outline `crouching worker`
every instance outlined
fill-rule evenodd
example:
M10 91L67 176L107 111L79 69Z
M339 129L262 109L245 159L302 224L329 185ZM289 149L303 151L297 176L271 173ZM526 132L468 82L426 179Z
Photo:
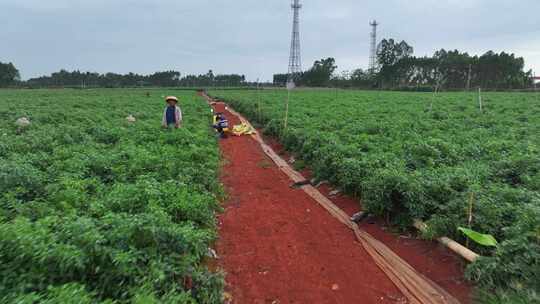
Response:
M227 137L227 133L229 130L228 120L226 118L223 113L217 113L214 117L214 123L213 127L219 134L220 138L225 138Z
M164 111L162 120L162 124L163 128L180 128L182 125L182 112L178 104L178 98L174 96L166 97L167 106Z

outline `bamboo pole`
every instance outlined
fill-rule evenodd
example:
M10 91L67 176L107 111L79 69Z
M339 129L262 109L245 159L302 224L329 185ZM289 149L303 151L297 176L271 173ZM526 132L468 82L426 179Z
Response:
M284 127L284 133L287 129L288 125L289 107L290 95L290 90L286 90L288 91L287 97L285 110Z
M437 240L449 249L462 257L469 262L474 262L481 256L467 248L455 241L447 237L442 237ZM420 220L415 220L413 226L417 229L422 232L427 232L428 227L425 223Z
M471 81L472 65L473 64L469 64L468 77L467 81L466 90L467 92L470 91Z
M260 84L259 83L259 79L257 79L257 101L258 107L257 111L259 123L261 120L261 100L259 88Z
M468 217L468 228L471 229L472 227L473 214L474 196L474 192L471 192L469 200ZM466 243L466 247L469 248L469 238L467 238Z
M536 96L536 100L538 103L539 99L539 94L537 88L537 81L536 74L534 74L533 79L534 91Z
M429 112L431 113L433 109L434 100L437 93L437 88L436 88L432 95L432 99L431 100Z
M480 87L478 88L478 92L479 108L481 113L483 113L483 108L482 91Z
M430 106L429 112L431 113L433 109L433 105L435 100L435 98L439 90L441 81L440 78L437 81L437 83L434 91L432 97L431 101Z

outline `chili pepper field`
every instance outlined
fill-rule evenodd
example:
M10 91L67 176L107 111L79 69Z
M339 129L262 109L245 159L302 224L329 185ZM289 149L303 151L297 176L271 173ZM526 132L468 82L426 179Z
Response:
M215 214L220 210L218 199L224 195L218 180L219 152L214 135L209 127L211 116L208 106L192 91L177 92L168 90L144 90L0 90L0 303L221 303L223 279L221 274L209 272L202 262L216 236ZM160 129L161 117L165 105L161 95L178 95L185 113L185 128L173 131ZM24 116L30 124L16 124Z
M363 208L383 218L394 226L408 230L415 218L426 222L429 228L423 236L429 238L447 235L484 256L468 267L466 276L488 292L496 291L507 299L508 303L531 303L538 300L540 267L540 97L531 93L459 93L420 93L332 90L292 90L287 110L287 90L260 90L210 90L209 94L229 104L259 126L267 135L278 138L295 157L298 164L310 166L318 180L327 180L347 193L360 199ZM469 228L477 232L493 236L499 243L495 246L485 247L467 239L457 228Z
M231 137L218 142L211 125L211 112L206 100L194 91L167 89L88 89L14 90L0 90L0 303L274 303L297 302L352 303L362 299L367 303L395 303L405 299L355 240L352 233L301 191L290 187L290 180L267 160L259 144L247 137ZM478 299L483 303L535 303L540 301L540 97L532 93L466 93L421 93L294 89L289 96L286 90L265 89L261 90L211 90L207 93L226 102L264 132L267 139L276 144L299 171L304 169L319 182L328 181L322 192L331 199L347 201L347 210L366 210L377 216L362 226L422 273L465 303ZM434 242L416 240L411 225L416 218L425 222L429 229L420 236L431 240L446 235L483 256L468 266L463 280L462 260ZM160 128L167 95L178 95L184 115L183 127L175 131ZM465 236L458 227L495 238L497 243L486 247ZM220 103L212 105L229 114L233 110ZM477 285L475 296L468 292ZM229 117L234 125L239 118Z

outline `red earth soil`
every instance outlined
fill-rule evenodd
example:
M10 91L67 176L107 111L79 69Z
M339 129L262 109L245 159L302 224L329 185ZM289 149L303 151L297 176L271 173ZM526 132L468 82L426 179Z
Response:
M220 141L224 162L222 172L222 181L230 197L225 204L225 211L219 218L219 239L217 246L220 267L226 271L227 290L232 296L232 303L282 303L407 303L406 299L378 267L369 255L356 240L354 234L345 226L335 219L302 190L290 188L291 182L264 153L257 142L248 136L228 138ZM463 303L470 303L470 286L463 281L462 265L459 259L435 243L406 238L386 232L380 223L367 223L361 227L384 243L419 271L440 285ZM360 203L350 198L340 195L330 199L350 215L360 209ZM223 104L218 103L213 106L216 111L225 113L231 125L241 122L227 110ZM327 186L320 186L321 192L327 196L331 189ZM270 141L276 152L282 150L279 144Z

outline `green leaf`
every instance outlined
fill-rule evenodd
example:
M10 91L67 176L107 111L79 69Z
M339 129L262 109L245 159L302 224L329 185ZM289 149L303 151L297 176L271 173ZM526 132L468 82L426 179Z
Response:
M498 244L497 240L491 235L487 234L482 234L467 228L459 227L458 230L477 243L484 246L492 247L496 247Z

